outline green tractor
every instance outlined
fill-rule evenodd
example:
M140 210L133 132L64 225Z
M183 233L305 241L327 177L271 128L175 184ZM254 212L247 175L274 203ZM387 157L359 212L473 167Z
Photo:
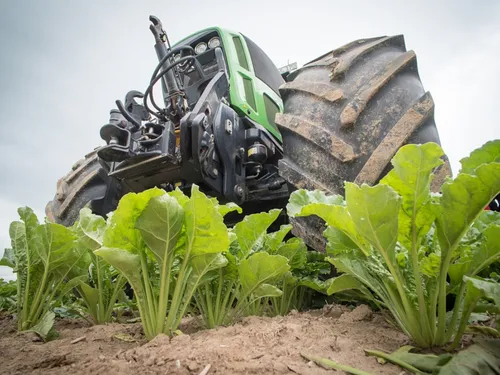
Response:
M343 181L374 184L389 171L391 158L402 145L410 143L440 142L433 116L434 104L431 95L423 89L418 73L415 52L406 50L403 36L381 37L354 41L319 57L293 72L281 73L266 54L244 34L219 28L206 29L185 38L172 46L158 18L150 16L150 27L155 39L155 49L159 62L144 93L132 91L111 110L109 122L100 129L100 136L106 143L75 164L71 172L58 181L55 198L45 207L48 219L69 226L77 219L80 209L88 204L95 214L105 215L115 209L121 196L157 186L168 191L178 188L188 193L192 184L197 184L201 190L223 202L235 202L243 208L245 214L284 206L292 190L298 188L319 189L331 193L343 193ZM310 220L294 221L294 233L302 236L311 247L321 250L323 246L321 223ZM451 171L446 162L434 182L436 190ZM162 85L163 100L154 99L154 87L158 83ZM227 219L237 222L241 217L236 215Z

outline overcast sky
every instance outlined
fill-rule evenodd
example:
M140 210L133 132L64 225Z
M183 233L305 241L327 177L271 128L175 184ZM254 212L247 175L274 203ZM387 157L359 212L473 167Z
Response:
M495 0L471 1L354 1L295 1L171 1L105 1L5 0L0 2L0 123L2 136L0 140L0 255L9 244L8 223L17 219L16 207L28 205L42 216L46 202L53 198L57 179L68 172L73 163L102 142L99 136L99 128L105 124L116 99L122 99L130 89L144 90L157 61L150 32L148 17L152 13L162 20L171 40L175 41L202 28L215 25L241 31L264 49L278 67L286 65L288 61L301 64L355 39L385 35L404 34L407 48L415 51L424 88L432 93L436 104L435 114L443 148L450 158L455 174L459 167L458 161L472 150L489 140L500 137L497 107L500 93L500 2ZM7 269L0 267L0 277L13 277Z

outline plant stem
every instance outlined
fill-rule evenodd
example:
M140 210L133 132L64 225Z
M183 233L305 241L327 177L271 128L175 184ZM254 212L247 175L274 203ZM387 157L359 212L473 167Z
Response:
M115 286L110 300L107 308L105 318L106 318L105 322L107 322L111 321L112 312L115 305L118 293L120 292L123 286L124 276L120 274L117 279L115 283Z
M186 274L188 266L192 245L193 240L191 240L187 247L185 251L184 256L178 275L177 280L172 298L171 304L169 309L164 328L167 332L164 333L171 334L167 331L171 330L173 324L175 320L176 320L181 301L180 302L181 297L184 293L181 294L184 290L188 277Z
M148 274L146 254L142 251L140 251L140 260L142 272L142 279L143 289L145 293L147 307L145 310L143 307L143 314L141 314L141 318L143 317L144 322L143 323L148 326L149 332L154 332L153 337L157 332L155 328L154 323L155 322L154 315L156 311L155 301L152 295L151 286L148 278ZM137 304L140 305L140 303Z
M44 273L40 284L34 299L29 309L29 313L27 315L27 320L23 322L23 330L31 327L35 321L36 315L34 317L33 315L38 309L40 303L40 299L46 287L47 280L48 274L48 268L49 260L48 258L44 269ZM26 292L26 297L28 295Z
M442 261L440 269L439 284L438 288L438 293L437 297L439 301L438 304L438 326L437 333L435 338L435 342L437 345L441 345L445 344L446 315L446 287L447 283L446 278L448 273L449 265L451 261L452 256L458 241L450 247L446 253L446 257ZM461 238L462 236L457 237Z
M209 328L215 328L210 326L210 323L207 318L208 314L207 311L206 302L201 292L198 290L194 297L195 302L199 311L200 311L201 315L206 327Z
M221 306L219 315L223 315L219 317L218 324L222 325L226 324L228 317L230 314L228 310L233 306L234 301L236 297L236 292L239 287L239 283L236 284L234 280L229 283L229 284L226 290L226 293Z
M214 318L218 325L220 323L221 303L222 293L224 282L224 276L223 269L219 267L219 272L218 287L216 299L215 303L216 309ZM229 293L230 291L231 290L226 291Z
M175 321L174 327L177 328L180 323L182 319L186 313L191 301L195 292L198 287L200 281L204 274L201 274L197 279L190 288L185 298L183 307L182 308L180 313ZM185 285L189 284L188 283L188 280L190 276L190 272L187 277L186 280ZM185 287L184 285L184 289L185 291Z
M211 327L215 326L214 314L212 300L212 294L211 289L209 283L205 284L205 293L207 308L207 313L209 322Z
M162 332L165 321L166 313L167 315L169 289L170 271L168 267L170 263L169 258L171 257L171 253L167 253L164 257L163 260L160 273L160 292L159 296L158 309L156 315L156 332Z
M430 326L432 330L432 336L433 340L432 344L434 345L436 337L437 327L437 300L438 286L436 281L435 285L433 280L432 291L429 300L430 300L429 309L428 314L429 312L429 318Z
M371 375L370 373L345 365L338 363L328 359L317 356L311 355L304 353L300 353L306 360L312 361L321 366L329 369L333 369L343 371L349 374L358 375Z
M55 294L58 289L59 285L56 287L54 287L50 289L49 288L45 288L45 290L42 296L41 302L38 306L35 313L34 314L32 318L31 316L31 321L34 323L38 322L39 319L44 316L49 307L49 303L44 303L44 301L53 301L54 294Z
M466 289L466 283L462 282L458 293L455 302L453 309L452 317L449 324L443 341L445 341L440 344L444 344L448 342L455 331L457 320L459 316L459 313L462 307L462 302L465 295Z
M466 327L467 327L469 318L475 307L477 303L481 298L480 296L479 298L477 298L468 306L466 311L462 314L459 326L454 339L453 343L450 348L450 350L453 350L457 348L460 343L462 336L465 331ZM452 327L450 325L450 332Z
M99 261L99 257L95 257L96 264L97 280L97 286L99 302L99 305L97 309L97 323L99 324L104 322L104 315L105 309L103 297L104 292L104 288Z
M419 314L420 320L419 318L418 325L423 331L424 341L428 342L428 345L431 345L433 340L433 333L434 331L430 325L429 318L427 312L427 306L424 295L422 287L422 281L419 268L418 258L416 221L416 203L414 203L412 215L412 247L411 251L412 265L412 270L416 286L417 294L418 298ZM413 201L416 202L416 199Z

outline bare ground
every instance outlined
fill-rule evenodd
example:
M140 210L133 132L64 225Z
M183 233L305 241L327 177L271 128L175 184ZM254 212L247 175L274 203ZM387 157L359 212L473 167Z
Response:
M6 318L0 321L0 337L1 374L134 374L199 374L209 367L207 374L332 374L334 370L326 370L304 360L299 353L304 352L325 357L376 374L400 374L401 370L388 364L382 366L373 358L364 356L363 348L392 351L405 343L406 337L386 324L380 315L374 314L365 306L360 306L351 312L339 307L302 313L293 313L285 317L247 317L236 325L209 330L199 330L195 319L186 319L181 328L185 334L170 339L162 334L148 343L144 338L140 324L111 324L99 326L90 326L81 320L64 320L56 322L60 337L47 343L35 342L32 334L17 334L13 320Z

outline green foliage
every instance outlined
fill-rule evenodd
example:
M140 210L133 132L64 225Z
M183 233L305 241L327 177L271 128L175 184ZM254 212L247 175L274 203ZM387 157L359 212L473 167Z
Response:
M16 309L16 305L17 303L16 299L17 291L17 285L15 281L6 281L0 277L0 311L9 313L13 313Z
M80 249L89 255L84 258L85 262L80 266L84 269L73 269L74 275L81 275L81 283L75 287L83 301L84 312L87 313L95 324L101 324L111 322L115 305L118 299L125 300L123 289L126 281L125 277L121 274L116 269L94 254L94 251L102 247L104 233L106 229L106 223L103 217L92 214L90 209L85 208L80 211L79 220L73 225L72 230L76 234L77 240L76 244Z
M17 315L18 331L34 330L45 338L53 324L54 315L50 310L51 304L59 299L80 282L80 276L70 277L73 270L78 268L86 254L80 247L76 246L76 239L74 233L70 229L58 224L49 223L39 224L37 217L30 208L20 208L18 212L22 221L16 221L10 224L11 249L6 249L1 264L10 266L17 275L16 286Z
M272 210L268 213L260 213L246 216L242 221L235 225L233 231L229 232L232 239L229 252L225 254L227 265L211 272L206 277L207 282L199 287L195 295L196 306L200 312L207 327L211 328L221 325L229 324L242 315L251 313L258 314L262 312L262 301L266 298L282 296L282 292L276 285L287 273L290 268L287 257L277 254L272 254L281 243L290 227L283 227L280 231L270 234L266 233L269 227L279 215L280 210Z
M289 313L293 309L300 311L309 303L314 291L326 294L327 289L330 287L330 283L321 280L331 273L331 265L325 259L325 254L309 250L301 239L297 238L292 238L285 243L283 243L269 253L281 255L287 258L290 266L290 271L282 278L277 282L277 286L283 291L280 296L270 298L270 314L283 316Z
M151 189L138 194L130 193L123 197L104 231L103 244L95 253L123 274L133 288L146 336L149 340L160 333L173 334L190 305L195 290L206 281L206 276L209 272L225 266L228 262L223 253L227 251L229 246L229 236L220 211L227 211L200 192L197 186L193 186L190 198L178 191L167 193L158 189Z
M380 306L389 309L396 323L420 347L441 346L452 340L457 345L466 327L470 315L479 301L492 296L495 282L481 279L476 275L500 258L499 236L500 222L495 215L482 210L500 190L500 141L494 141L473 152L471 156L462 160L463 169L454 180L448 179L442 187L442 195L431 194L430 186L435 168L442 164L443 151L436 143L403 146L392 160L393 168L379 184L373 187L345 182L345 201L339 196L328 197L320 192L297 191L292 194L287 208L292 216L317 215L326 221L328 227L326 231L328 260L345 275L331 281L330 293L353 288L362 292L365 297ZM446 297L450 292L457 295L451 318L447 320Z

